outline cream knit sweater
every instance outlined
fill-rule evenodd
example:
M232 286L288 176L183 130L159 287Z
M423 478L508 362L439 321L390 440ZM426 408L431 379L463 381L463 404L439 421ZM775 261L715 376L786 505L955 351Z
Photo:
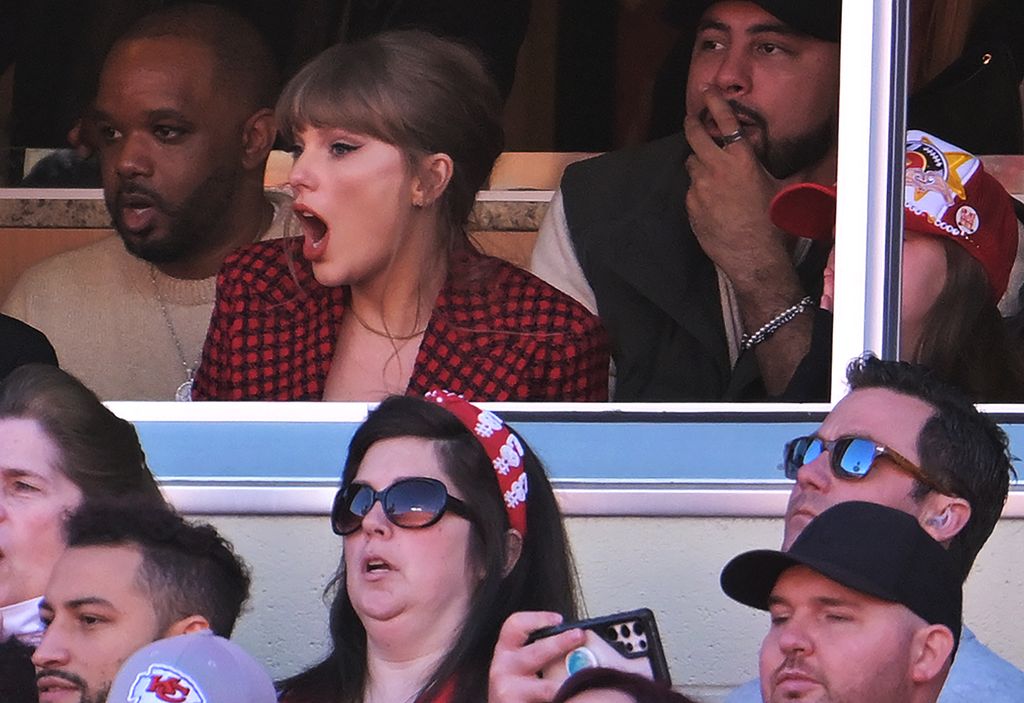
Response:
M149 264L127 253L116 234L88 246L51 257L23 273L3 305L3 312L24 321L42 331L52 343L62 368L78 377L103 400L174 400L177 387L187 379L187 372L164 317L157 295L162 299L185 356L185 362L193 371L198 365L215 297L215 276L199 280L181 280L164 275ZM267 195L276 210L272 223L261 239L283 237L285 220L291 211L287 195L269 190Z

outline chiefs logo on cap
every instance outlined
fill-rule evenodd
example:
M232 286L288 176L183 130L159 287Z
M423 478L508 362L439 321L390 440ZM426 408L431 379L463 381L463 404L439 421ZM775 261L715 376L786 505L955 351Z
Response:
M169 666L153 664L146 671L138 675L128 693L127 703L207 703L206 699L196 684L185 674Z

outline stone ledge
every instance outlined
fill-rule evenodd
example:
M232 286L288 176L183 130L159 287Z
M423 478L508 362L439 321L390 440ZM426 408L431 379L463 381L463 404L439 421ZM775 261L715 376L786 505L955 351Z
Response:
M13 228L40 228L107 229L111 227L111 221L102 198L102 191L95 189L0 189L0 227ZM479 195L470 219L469 231L534 231L538 229L552 195L552 191L483 191Z

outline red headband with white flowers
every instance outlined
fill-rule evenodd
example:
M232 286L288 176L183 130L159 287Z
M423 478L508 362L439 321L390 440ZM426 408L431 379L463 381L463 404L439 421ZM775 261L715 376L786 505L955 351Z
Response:
M485 450L493 465L511 527L526 536L526 502L528 491L528 480L524 468L524 449L518 438L508 430L503 421L491 412L477 408L460 396L447 390L436 390L426 393L426 398L439 404L463 423Z

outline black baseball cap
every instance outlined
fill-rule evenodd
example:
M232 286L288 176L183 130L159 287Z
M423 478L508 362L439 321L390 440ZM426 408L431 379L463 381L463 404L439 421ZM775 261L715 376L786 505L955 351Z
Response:
M748 0L791 27L800 32L828 42L839 42L842 10L842 0ZM722 0L683 0L692 11L687 24L695 27L705 9Z
M732 559L721 572L722 590L733 599L755 608L768 611L768 599L782 573L793 566L803 565L844 586L886 601L902 604L930 624L944 625L952 631L955 643L959 644L962 615L962 583L960 573L948 552L919 525L916 518L901 511L872 503L854 501L837 504L822 513L807 525L788 551L757 550L744 553Z

